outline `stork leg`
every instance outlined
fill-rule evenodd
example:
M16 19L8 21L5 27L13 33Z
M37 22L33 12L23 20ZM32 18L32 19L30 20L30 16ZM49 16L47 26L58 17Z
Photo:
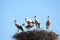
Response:
M36 25L36 30L38 30L37 26Z
M37 29L37 23L36 25L36 31Z
M47 32L50 30L46 29Z
M46 27L46 30L49 31L49 29L50 28Z
M19 33L19 28L18 31Z
M30 31L30 28L28 28L28 31Z
M37 25L40 30L40 23L37 24Z
M40 26L39 24L39 28L40 30Z
M37 24L36 26L36 30L39 30L40 29L40 25Z

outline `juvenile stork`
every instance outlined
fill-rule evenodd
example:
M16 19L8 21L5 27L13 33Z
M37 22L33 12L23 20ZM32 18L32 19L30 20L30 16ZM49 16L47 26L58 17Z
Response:
M33 27L34 25L34 23L31 19L25 18L26 23L30 26Z
M50 24L50 17L49 16L47 17L48 19L46 23L46 28L48 31Z
M32 29L33 25L31 24L26 24L28 25L23 24L29 32L31 27Z
M32 23L33 25L34 23L31 19L25 18L26 23L28 24Z
M20 29L22 32L23 30L22 25L18 24L16 21L16 19L14 22L16 27L18 28L18 33Z
M40 23L36 17L37 16L34 16L35 20L35 24L37 28L35 29L39 28L40 30Z

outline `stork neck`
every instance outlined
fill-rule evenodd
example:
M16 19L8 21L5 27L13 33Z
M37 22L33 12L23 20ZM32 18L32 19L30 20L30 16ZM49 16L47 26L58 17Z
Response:
M47 19L50 20L50 18Z
M35 21L37 19L35 16Z

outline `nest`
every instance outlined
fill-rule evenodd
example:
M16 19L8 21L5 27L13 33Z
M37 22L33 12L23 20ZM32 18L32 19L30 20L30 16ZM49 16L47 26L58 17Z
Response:
M17 33L13 35L13 38L17 40L58 40L58 35L53 32L48 32L44 30L39 30L35 31L29 31L25 32Z

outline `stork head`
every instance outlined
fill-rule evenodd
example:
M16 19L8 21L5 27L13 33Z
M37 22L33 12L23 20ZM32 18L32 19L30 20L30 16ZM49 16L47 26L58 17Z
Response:
M49 16L48 17L49 19Z
M50 16L46 17L49 19L47 20L50 20Z
M33 17L36 18L36 16Z
M47 17L50 18L50 16Z
M16 21L15 19L14 24Z
M26 24L23 23L22 25L24 26Z

